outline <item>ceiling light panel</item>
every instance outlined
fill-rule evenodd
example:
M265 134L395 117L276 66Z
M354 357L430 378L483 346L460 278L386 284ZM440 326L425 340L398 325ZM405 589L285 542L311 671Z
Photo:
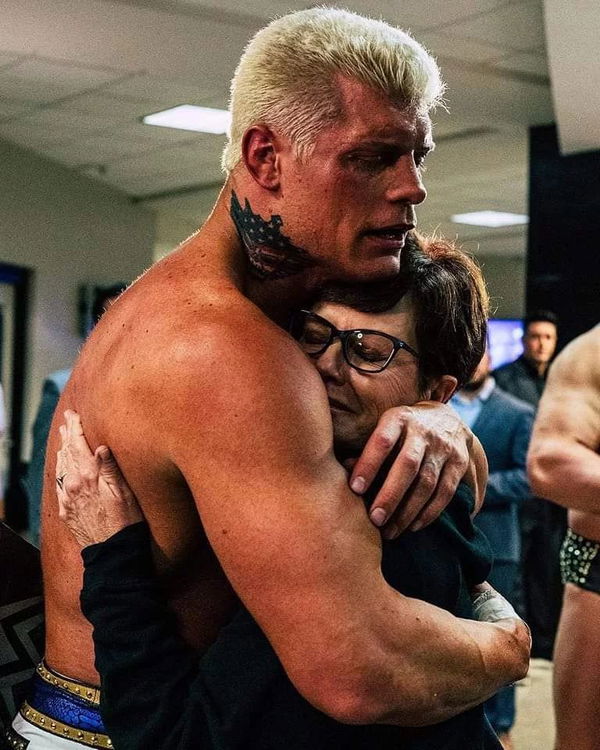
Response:
M230 113L226 110L198 106L185 104L145 116L142 120L144 124L190 131L218 134L227 134L231 119Z
M488 210L458 214L451 215L451 221L455 223L495 228L501 227L527 224L529 220L528 215Z

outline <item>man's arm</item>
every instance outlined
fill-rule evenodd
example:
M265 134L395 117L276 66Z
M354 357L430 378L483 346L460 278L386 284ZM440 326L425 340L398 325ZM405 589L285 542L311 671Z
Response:
M512 468L490 472L485 499L486 507L516 503L520 503L529 496L530 492L526 469L526 460L533 424L533 411L523 411L516 420L511 446L511 456Z
M527 667L527 636L516 621L506 621L506 627L460 620L430 605L401 596L386 584L380 571L381 547L379 534L369 522L362 501L348 490L344 471L333 458L331 425L325 394L318 376L294 345L278 334L267 337L262 329L239 340L235 332L220 331L218 340L203 339L202 366L191 348L168 379L170 393L153 402L152 423L171 458L185 478L195 498L205 532L231 583L268 637L294 685L314 705L340 721L363 723L379 722L415 725L440 721L484 700L502 685L525 674ZM248 340L261 340L261 347L248 348ZM214 358L215 368L205 367Z
M545 391L541 400L534 428L528 459L528 470L532 490L537 494L567 508L600 514L600 382L600 327L596 327L570 343L551 366Z

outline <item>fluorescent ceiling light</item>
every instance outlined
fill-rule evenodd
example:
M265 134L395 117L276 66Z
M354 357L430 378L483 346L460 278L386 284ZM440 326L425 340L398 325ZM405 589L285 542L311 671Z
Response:
M230 113L226 110L217 109L184 104L152 114L144 116L142 120L144 124L200 132L219 134L227 133L231 119Z
M488 210L452 215L450 220L455 223L489 227L500 227L527 224L530 218L526 215Z

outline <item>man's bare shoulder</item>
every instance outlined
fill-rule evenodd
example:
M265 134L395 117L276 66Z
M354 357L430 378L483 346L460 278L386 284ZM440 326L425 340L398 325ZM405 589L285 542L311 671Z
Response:
M187 427L199 433L220 431L225 423L235 421L240 427L267 423L266 412L282 421L309 423L330 440L330 421L325 392L316 370L288 333L270 320L227 279L213 278L199 280L192 274L185 274L176 263L151 271L125 293L101 322L84 351L83 362L89 392L97 393L94 382L111 405L111 413L135 422L136 428L185 438ZM85 413L80 404L74 403L74 407Z
M558 356L550 369L548 380L548 387L551 393L566 388L590 389L590 396L596 397L600 403L600 324L571 341Z
M600 325L581 335L568 344L551 366L545 390L540 403L535 425L534 446L538 437L555 436L565 440L571 439L596 450L600 441Z

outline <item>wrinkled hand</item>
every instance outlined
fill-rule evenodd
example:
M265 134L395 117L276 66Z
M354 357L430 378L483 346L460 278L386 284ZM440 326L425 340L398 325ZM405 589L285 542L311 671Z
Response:
M72 411L66 411L64 415L66 424L60 427L61 447L57 453L56 484L59 506L59 516L69 529L81 547L104 541L120 530L143 519L143 515L135 498L109 449L105 446L98 447L92 454L83 432L79 415Z
M413 531L425 527L437 518L453 497L458 485L470 466L470 451L474 436L450 406L434 402L421 402L412 406L402 406L390 409L383 414L352 471L350 486L357 494L362 494L370 487L385 461L392 461L388 473L371 506L370 517L374 524L384 528L383 537L393 539L409 526Z

